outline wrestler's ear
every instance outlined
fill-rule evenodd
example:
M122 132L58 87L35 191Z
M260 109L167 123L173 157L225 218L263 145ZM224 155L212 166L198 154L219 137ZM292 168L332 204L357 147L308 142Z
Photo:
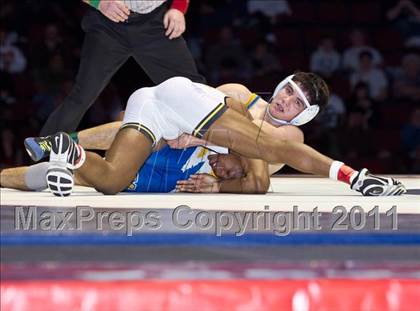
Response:
M208 155L208 160L211 161L217 161L218 154L212 154Z

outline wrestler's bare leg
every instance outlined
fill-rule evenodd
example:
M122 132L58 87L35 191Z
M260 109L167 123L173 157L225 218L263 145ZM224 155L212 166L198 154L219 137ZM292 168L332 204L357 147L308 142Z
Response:
M9 188L27 191L32 190L27 187L25 180L25 175L28 169L28 167L15 167L17 168L13 168L3 169L0 173L0 183L1 187L5 188Z
M99 191L106 194L114 194L119 192L125 188L134 179L137 172L152 152L152 143L148 138L135 129L129 128L124 128L119 131L107 152L105 159L94 153L90 152L86 152L86 159L84 165L77 170L83 180Z
M20 190L25 191L34 191L34 189L29 188L25 179L25 177L29 169L28 165L27 166L19 167L3 169L0 173L0 186L4 188L8 188ZM84 186L90 187L91 185L84 180L76 170L75 172L74 179L75 185ZM38 178L45 180L45 175L39 175ZM45 184L45 190L47 187L46 182ZM42 188L37 190L43 190Z

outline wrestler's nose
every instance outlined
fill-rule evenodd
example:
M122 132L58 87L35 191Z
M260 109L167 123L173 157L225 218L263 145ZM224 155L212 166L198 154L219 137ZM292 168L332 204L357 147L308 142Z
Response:
M283 105L284 109L289 109L292 103L293 99L292 95L291 97L290 95L285 101L284 99L284 103Z

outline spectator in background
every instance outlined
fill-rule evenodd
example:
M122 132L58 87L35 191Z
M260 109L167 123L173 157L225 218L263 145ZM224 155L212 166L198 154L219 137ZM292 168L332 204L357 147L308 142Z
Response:
M404 126L401 133L401 137L404 148L406 149L411 156L414 156L416 151L420 146L420 108L415 108L411 114L410 122Z
M246 3L247 8L247 13L248 17L246 21L249 27L258 32L268 41L274 43L276 42L276 37L273 33L273 26L279 23L282 17L293 15L288 1L284 0L248 0Z
M240 80L248 76L249 64L249 60L241 45L239 40L235 38L232 27L228 26L224 26L220 31L219 40L213 44L211 46L207 51L205 58L207 58L205 62L210 76L213 83L218 84L229 81Z
M318 120L323 128L330 130L335 130L345 123L344 122L346 111L346 107L342 98L337 94L331 91L328 104L323 111L319 114Z
M197 34L205 34L212 31L213 29L221 27L221 22L218 18L218 11L216 7L218 3L211 0L202 0L195 3L198 5L198 10L197 15L201 17L196 22L196 24L192 30L192 32L197 32Z
M15 30L11 29L6 29L1 23L0 26L0 41L1 45L15 45L15 46L25 41L25 39L20 37L18 33Z
M194 5L198 6L195 15L191 14L191 20L194 24L189 27L191 33L192 31L195 35L199 34L202 35L220 28L226 25L241 26L244 21L247 17L246 1L242 0L220 0L216 1L212 0L197 0L195 1L191 1L192 9L194 9ZM194 17L198 17L195 20Z
M9 127L1 129L0 138L0 168L7 167L13 165L21 165L23 162L23 157L22 150L16 146L22 142L17 139L16 133Z
M25 56L19 48L13 44L13 41L7 39L9 38L4 28L0 28L0 70L10 74L15 74L22 73L26 68L27 61Z
M48 65L50 58L57 54L65 55L64 54L66 51L63 38L59 29L57 25L53 23L49 23L51 24L46 25L44 29L43 40L34 46L34 49L32 57L34 65L34 67L41 69L45 66L49 66Z
M400 32L403 36L405 40L405 44L408 46L415 46L420 47L420 10L413 1L405 0L399 0L395 6L389 9L386 15L389 20L394 22L396 27Z
M335 48L335 44L334 40L330 37L326 37L322 39L318 48L315 52L312 53L310 63L310 70L319 74L324 77L328 78L332 76L339 68L341 60L341 55L337 52Z
M403 57L401 67L395 74L393 82L393 91L396 98L406 99L418 103L420 100L420 56L416 54L408 54Z
M408 155L408 174L420 174L420 108L415 108L411 114L410 122L403 127L401 133L401 140L404 147Z
M35 80L45 85L46 91L50 94L54 96L59 92L62 82L66 80L71 78L71 73L66 67L65 61L63 55L56 53L58 54L51 55L45 67L42 67L34 71Z
M0 108L2 109L6 106L10 106L16 103L16 97L15 92L16 92L12 77L9 73L3 72L0 71Z
M340 136L340 128L345 124L346 107L341 97L337 94L330 90L331 91L329 100L328 104L325 108L319 115L316 119L316 121L319 125L320 129L319 137L320 135L320 143L325 146L321 149L326 152L333 157L340 157L341 153L339 140Z
M259 12L270 19L271 23L274 24L276 23L276 18L279 16L284 15L288 16L293 15L288 1L284 0L263 0L265 1L257 0L248 0L247 6L249 15L252 15Z
M366 34L359 29L354 29L350 34L351 46L344 51L343 56L343 65L344 69L351 71L359 70L360 54L363 51L369 51L372 55L372 61L374 66L382 65L382 57L378 50L372 47L367 45L366 38Z
M372 156L374 153L372 142L371 132L369 129L368 124L366 118L365 111L360 108L354 107L348 112L346 120L347 121L341 137L346 137L340 140L340 149L343 154L344 158L353 165L356 164L362 164L362 158Z
M387 91L388 81L383 71L379 68L375 68L374 61L374 55L368 50L360 52L359 61L360 64L358 69L351 75L350 80L351 84L353 88L360 82L365 82L369 87L369 94L373 99L377 101L384 101L387 95Z
M274 54L269 51L269 45L265 42L259 42L255 47L254 51L251 55L251 60L253 75L261 76L280 71L280 64L277 58Z
M411 165L410 165L408 173L411 174L420 174L420 146L418 146L415 151L411 161Z
M32 98L32 103L37 107L36 112L36 117L40 122L44 123L53 110L56 109L65 98L63 95L62 88L64 82L73 80L70 72L66 67L65 61L62 55L57 53L52 55L48 60L48 63L44 66L34 69L33 73L35 92L36 92ZM67 88L65 94L66 96L72 90Z
M357 118L361 117L360 121L362 125L363 129L369 129L373 122L374 111L375 103L370 96L369 85L363 82L358 82L355 86L352 93L349 103L348 110L351 115L357 114Z

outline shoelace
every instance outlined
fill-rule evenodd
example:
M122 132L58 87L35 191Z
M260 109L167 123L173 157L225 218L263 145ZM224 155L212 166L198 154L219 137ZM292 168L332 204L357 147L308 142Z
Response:
M48 140L44 140L40 142L39 141L39 145L41 149L45 152L46 151L50 151L51 149L51 142Z

